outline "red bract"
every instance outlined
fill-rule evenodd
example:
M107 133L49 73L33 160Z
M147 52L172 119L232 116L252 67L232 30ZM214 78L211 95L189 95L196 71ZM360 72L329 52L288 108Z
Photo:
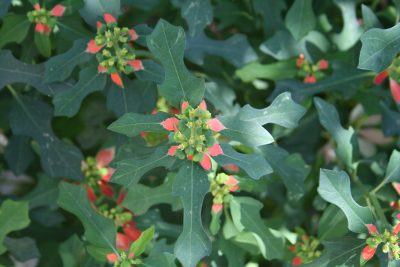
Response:
M292 261L292 265L294 266L298 266L302 264L302 259L298 256L296 256Z
M65 11L66 8L60 4L58 4L51 10L51 14L54 16L59 17L63 15Z
M119 73L116 72L111 74L111 78L114 83L120 87L124 88L122 87L124 87L120 74L119 76Z
M374 80L374 84L378 85L382 83L389 75L389 72L386 70L383 71L377 75L375 76Z
M366 226L368 230L371 235L374 235L379 233L378 230L375 225L371 224L367 224Z
M178 127L179 121L176 117L171 117L161 122L161 125L168 131L177 131Z
M216 204L216 203L212 205L212 212L215 213L219 213L222 209L223 208L223 204Z
M390 79L390 88L392 96L396 103L400 104L400 87L399 83L392 79Z
M112 148L103 149L99 151L96 155L97 166L101 168L101 167L105 167L109 165L113 159L115 155L115 149L114 147L110 147Z
M235 173L239 171L240 170L238 166L235 164L227 164L223 166L224 170L228 171L229 172Z
M109 13L104 13L103 17L105 22L108 24L115 23L116 23L116 20L114 16Z
M35 31L41 33L50 33L51 31L51 29L45 24L41 23L37 23L35 27Z
M86 189L89 201L91 201L93 203L95 202L97 198L96 195L92 189L91 187L90 189L90 187L86 185L85 188Z
M361 256L362 260L367 261L368 261L373 257L375 253L377 248L372 248L367 245L362 251Z
M93 39L91 40L90 40L87 46L86 52L93 54L95 54L99 52L104 46L100 46L96 45L95 40ZM103 69L105 67L102 67L102 71Z
M397 235L399 233L400 229L400 223L398 224L394 227L392 234L394 235Z
M211 130L217 132L219 132L226 128L225 127L217 118L212 118L214 119L210 119L207 123Z
M125 224L124 223L123 229L124 233L130 238L131 242L133 242L137 240L141 235L141 231L136 228L136 225L134 221L132 221Z
M317 81L315 76L313 75L309 75L305 77L303 81L304 83L311 84L316 83L316 81Z
M328 69L329 65L329 62L327 60L323 59L319 61L318 66L320 70L323 70Z

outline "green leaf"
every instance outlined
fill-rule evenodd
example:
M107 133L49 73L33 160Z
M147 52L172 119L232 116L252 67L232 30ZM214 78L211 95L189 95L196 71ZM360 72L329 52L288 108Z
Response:
M361 265L359 264L361 251L365 244L365 239L358 239L355 237L345 237L340 239L332 241L328 241L322 242L325 248L323 252L321 257L311 263L303 265L305 267L335 267L339 266L344 267L357 267Z
M232 89L222 82L218 81L219 82L207 82L206 85L205 98L219 111L223 114L228 115L233 115L237 113L239 109L239 104L235 103L236 95Z
M341 212L339 208L334 205L329 205L324 211L319 222L318 227L318 234L317 236L320 241L327 240L343 236L348 232L347 225L347 221L346 217L343 212Z
M155 83L136 80L132 81L130 80L127 82L125 82L125 88L122 90L113 84L109 89L107 93L107 105L108 109L112 110L116 115L121 116L126 113L150 113L156 105L157 97L157 89Z
M347 130L342 127L340 123L339 115L336 110L334 106L323 100L319 98L314 98L314 103L318 111L319 119L321 123L333 137L337 145L336 151L339 157L347 166L351 167L353 163L354 163L358 156L358 144L356 136L352 127Z
M197 35L201 33L205 27L211 23L213 18L213 10L211 5L210 0L183 0L181 7L181 15L187 22L189 30L189 36L192 37Z
M110 130L125 135L129 137L133 137L140 134L142 132L150 132L154 133L163 132L167 132L160 123L168 118L172 117L170 114L162 112L157 112L159 113L147 115L134 113L127 113L107 127Z
M1 18L5 15L7 14L9 7L11 3L11 0L4 0L0 2L0 18Z
M132 211L136 215L141 215L147 212L151 207L155 205L164 203L172 205L172 210L176 210L180 208L180 202L178 198L172 195L172 184L175 179L173 175L168 175L166 179L163 184L156 187L151 187L145 186L141 184L136 184L128 188L128 192L123 202L123 206L127 208Z
M279 30L286 29L282 18L282 13L284 9L285 11L286 6L286 2L283 0L253 0L252 3L254 12L261 15L264 23L263 28L265 33L269 36Z
M29 208L32 209L45 206L54 207L58 197L58 187L59 181L46 176L42 174L38 174L38 183L32 191L25 195L22 199L23 200L29 201Z
M175 255L185 267L195 267L198 262L204 257L210 254L211 250L211 243L202 225L201 214L203 200L206 194L209 190L209 181L206 172L197 164L193 162L187 162L180 168L173 186L173 194L180 197L184 209L183 230L176 242L174 250Z
M63 263L63 267L72 267L81 266L80 264L82 260L82 255L84 252L84 247L83 243L76 234L74 234L65 241L59 245L59 253Z
M128 188L137 184L142 176L154 168L159 167L163 167L167 168L171 167L174 162L176 158L171 156L167 155L168 147L158 147L149 157L142 159L127 159L120 161L116 163L116 170L111 178L111 182L123 185Z
M95 211L90 203L84 186L71 184L63 182L59 185L60 194L58 199L58 203L60 207L72 213L80 219L85 229L85 236L88 242L98 247L112 251L118 255L119 255L115 246L117 229L113 220L106 218Z
M1 39L0 40L0 48L6 45L13 42L20 43L24 40L27 34L31 24L30 23L25 15L21 15L7 14L3 19L3 23L0 32ZM4 3L0 3L0 6Z
M350 180L345 171L336 171L321 169L320 172L320 178L318 190L319 195L325 200L339 207L345 214L347 218L349 230L356 233L363 233L367 231L366 224L373 223L373 216L369 208L358 205L354 200L351 194L350 184Z
M388 108L387 104L383 103L385 102L380 102L380 111L382 118L382 126L385 136L392 136L398 134L400 135L400 112L394 111Z
M300 154L290 154L285 150L277 146L273 145L268 145L260 148L266 159L271 166L275 174L277 174L283 181L288 190L289 199L299 200L304 194L304 182L306 178L310 172L310 168L303 159Z
M274 142L273 138L269 132L256 122L252 121L247 121L241 120L236 116L223 116L218 118L225 127L220 133L224 136L232 140L240 142L245 145L254 146L259 146L267 144Z
M159 266L166 267L176 267L175 258L172 254L166 253L159 253L155 255L147 258L145 259L143 264L141 265L138 266L140 267L161 267Z
M165 71L165 78L163 83L159 87L161 95L165 97L168 102L177 107L179 107L182 101L188 101L191 106L197 106L203 98L204 92L204 80L196 77L188 71L184 64L183 57L185 45L185 35L184 30L180 27L176 27L161 19L158 23L151 35L147 37L147 43L150 50L161 62Z
M83 178L81 171L81 162L83 158L82 154L78 148L71 144L63 142L54 135L51 125L53 110L48 104L42 101L16 95L18 104L13 107L10 114L10 127L15 135L22 135L32 137L40 145L40 153L41 163L43 168L50 177L63 177L78 180Z
M303 116L306 112L306 109L302 106L298 104L293 101L289 92L285 92L277 96L271 104L271 105L263 109L256 109L250 106L251 105L246 105L240 110L239 115L240 120L257 122L258 124L263 125L270 123L276 124L288 128L295 128L298 124L298 122Z
M154 82L158 84L161 84L164 80L165 75L164 70L160 65L151 60L142 60L143 68L144 66L143 70L140 70L134 73L139 80L145 81L149 81Z
M391 154L389 162L386 170L385 179L386 183L392 182L397 181L395 182L400 182L400 152L396 150L393 150L392 154Z
M49 58L51 55L51 49L52 51L50 36L49 34L36 32L34 34L34 42L39 53L43 56L47 58Z
M22 229L28 226L30 222L28 211L28 202L24 201L18 201L18 202L8 199L1 203L0 212L0 255L6 251L6 247L4 245L4 240L7 235L11 232Z
M362 47L360 53L358 68L367 70L371 70L377 73L382 71L388 67L392 62L393 58L399 53L400 49L400 24L399 24L387 29L380 29L374 28L367 31L361 36Z
M154 236L154 232L155 232L154 226L152 226L141 233L140 237L132 244L129 250L131 253L132 251L136 258L137 257L141 255L141 254L145 252L146 246L150 243Z
M274 63L266 64L262 64L257 61L244 66L243 68L236 70L235 74L244 82L249 82L253 81L257 79L266 79L275 80L292 78L296 76L298 71L294 60L288 60L284 61L279 61Z
M285 24L296 40L300 40L303 37L309 32L315 28L316 24L316 18L312 8L312 0L295 0L293 4L286 15L285 20Z
M365 30L371 29L372 28L381 28L382 26L380 22L377 17L369 7L363 4L361 6L362 10L363 24Z
M80 11L80 13L82 17L86 22L87 23L93 26L95 26L97 21L102 20L102 17L104 13L109 13L113 15L116 19L121 13L121 7L120 0L115 0L111 1L107 0L84 0L84 6Z
M68 78L71 74L74 68L80 64L86 62L92 58L92 55L85 51L87 45L88 39L79 39L74 42L73 47L65 53L57 55L49 59L45 64L45 70L44 74L45 82L48 83L62 81Z
M37 247L36 242L33 238L28 237L16 238L11 238L7 237L4 241L4 245L5 245L8 251L17 261L21 262L25 262L31 259L40 258L41 256L40 252Z
M334 2L339 8L342 14L343 20L344 25L341 32L337 34L333 34L332 38L334 42L341 51L347 50L354 46L358 41L362 33L363 29L359 25L357 16L356 11L356 4L357 4L356 0L334 0Z
M255 52L249 43L246 36L242 34L236 34L227 39L222 41L218 40L214 40L209 38L203 32L193 37L189 37L187 41L187 46L185 52L185 57L196 64L203 65L204 59L207 55L219 56L223 58L232 64L236 67L241 67L249 62L257 60L257 56Z
M44 69L44 64L38 64L30 65L17 60L12 54L10 50L0 50L0 91L6 85L10 84L19 83L27 84L32 86L42 93L48 96L52 96L55 92L60 91L67 90L73 86L69 82L57 83L46 84L43 77Z
M31 149L30 138L25 136L21 136L13 135L9 141L8 145L6 146L5 155L4 155L8 165L13 171L17 175L22 174L29 166L34 158L33 150Z
M235 225L241 232L248 231L252 233L256 239L259 247L264 258L269 260L274 259L280 259L283 257L284 245L284 240L277 231L269 228L265 225L263 220L260 215L260 211L263 206L261 202L249 197L232 197L230 203L230 208L233 220Z
M259 154L244 154L240 153L233 149L230 145L226 144L221 144L221 149L222 147L223 154L212 158L218 163L223 166L230 164L235 164L245 171L250 177L257 180L263 176L272 173L272 169L268 162Z
M68 90L63 91L56 93L53 99L53 103L55 107L55 116L64 116L71 117L75 115L79 110L81 103L86 96L94 91L98 91L103 90L106 84L106 75L99 73L95 67L87 67L89 68L82 69L79 74L79 80L73 87Z

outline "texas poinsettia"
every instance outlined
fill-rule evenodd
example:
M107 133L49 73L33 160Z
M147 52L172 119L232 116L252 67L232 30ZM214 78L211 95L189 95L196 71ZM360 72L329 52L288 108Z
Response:
M55 27L57 23L57 18L62 16L64 13L66 8L62 5L58 4L55 6L49 11L39 5L37 2L34 6L34 10L29 12L27 14L29 21L36 23L35 30L36 32L43 33L50 33Z
M320 60L315 64L310 63L305 57L304 54L300 54L296 61L296 65L299 70L298 71L298 76L302 78L304 83L316 83L318 79L319 80L325 77L325 73L323 71L327 70L329 67L329 63L327 60L323 59Z
M169 137L171 143L177 143L169 148L168 155L177 157L181 159L187 158L196 162L200 162L201 166L206 170L210 170L211 166L211 161L210 157L217 156L223 154L222 150L216 139L216 134L225 128L219 120L215 118L211 118L211 114L207 109L204 99L197 108L191 107L185 100L181 106L181 113L176 115L161 122L161 125L167 130L172 132Z
M389 255L390 261L393 257L396 261L400 259L400 249L398 237L398 233L400 232L400 223L393 227L392 232L385 229L383 233L380 233L377 228L374 224L367 224L366 226L370 235L366 242L367 244L362 251L360 261L362 266L374 256L379 245L383 244L382 248L382 252Z
M143 65L141 61L136 59L136 55L131 42L135 41L138 37L135 30L124 27L118 27L116 19L110 13L105 13L103 16L105 23L97 22L97 34L95 38L90 40L87 46L86 52L93 54L95 54L99 63L98 70L101 73L105 73L110 74L112 81L120 87L124 87L123 82L121 77L121 73L128 75L134 71L143 70Z

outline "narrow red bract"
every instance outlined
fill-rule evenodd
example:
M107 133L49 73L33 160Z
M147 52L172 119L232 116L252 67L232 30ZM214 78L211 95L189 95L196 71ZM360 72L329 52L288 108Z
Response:
M364 261L369 261L374 255L376 251L376 248L372 248L367 245L362 251L361 256Z
M114 83L120 87L124 88L122 87L124 87L121 76L120 77L119 73L116 72L111 74L111 78Z
M132 61L128 61L128 65L129 63L135 71L142 70L144 69L144 67L141 60L130 60Z
M217 132L219 132L226 128L225 127L217 118L212 118L214 119L210 119L207 123L211 130Z
M381 72L377 75L375 77L373 83L374 81L374 84L378 85L380 84L388 77L389 73L387 70L385 70Z
M93 39L91 39L87 45L86 53L87 52L93 54L95 54L99 52L103 47L104 46L100 46L96 45L95 40Z
M397 104L400 104L400 87L399 83L392 79L390 79L390 87L391 93L393 98Z
M63 5L59 4L58 4L51 10L51 14L54 16L59 17L63 15L66 9Z
M223 206L223 204L213 204L212 207L212 212L214 213L218 213L222 210Z
M108 24L115 23L116 21L115 17L109 13L104 13L103 17L105 22Z
M302 264L302 259L298 256L296 256L292 261L292 265L294 266L298 266Z

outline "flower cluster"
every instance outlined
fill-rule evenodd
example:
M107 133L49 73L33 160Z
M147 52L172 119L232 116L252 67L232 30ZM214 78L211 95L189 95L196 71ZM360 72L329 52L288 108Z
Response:
M121 206L122 203L126 194L125 191L120 192L117 197L114 193L114 188L108 183L114 171L115 170L108 166L113 159L115 154L115 148L108 148L99 151L95 158L89 157L82 164L82 168L85 178L85 185L89 200L93 203L94 208L102 215L114 221L118 228L118 232L116 238L116 247L123 252L118 256L114 253L107 254L107 259L111 262L116 262L115 267L118 266L117 262L133 261L133 255L124 253L130 248L130 245L140 237L141 233L136 227L136 224L133 220L133 213ZM105 196L108 201L103 201Z
M390 66L385 70L380 73L375 77L374 82L377 85L381 84L388 76L389 78L390 87L391 93L393 98L397 104L400 104L400 83L399 85L400 79L400 56L395 58Z
M321 253L320 246L320 241L316 239L316 238L312 236L308 236L302 229L299 228L295 230L299 233L300 239L296 243L290 246L289 250L295 254L295 256L292 260L292 265L297 266L309 263L320 257Z
M302 78L304 83L316 83L318 79L319 80L325 77L325 73L323 71L328 69L329 67L329 63L326 59L322 59L315 64L311 64L307 59L306 61L304 54L300 54L296 61L296 65L299 70L298 71L298 76Z
M228 175L224 173L219 173L215 178L211 180L210 187L210 191L213 197L212 213L216 213L214 214L220 213L222 209L225 202L227 202L226 199L230 192L235 192L238 190L239 186L239 181L232 175Z
M191 107L187 102L183 102L181 106L181 113L177 114L173 117L164 120L161 124L165 129L172 132L169 136L170 142L178 144L170 147L168 155L177 157L181 159L187 158L196 162L200 162L201 166L206 170L211 170L211 161L210 156L217 156L224 153L221 148L216 139L217 133L225 128L219 120L215 118L211 118L211 114L207 109L204 99L197 108Z
M34 10L27 13L27 16L30 22L36 23L35 30L36 32L43 33L49 33L53 31L53 30L56 26L57 21L57 17L61 17L64 13L65 12L65 8L63 5L59 4L53 7L53 9L49 11L44 8L42 8L38 3L34 5Z
M90 40L86 50L88 53L95 54L99 63L98 70L101 73L105 73L110 74L112 81L120 87L124 87L120 73L127 74L143 69L143 65L141 61L136 59L136 56L133 48L131 42L136 40L138 37L135 31L126 27L118 27L116 19L111 14L105 13L103 17L106 24L97 21L97 34L95 38Z
M395 226L391 232L385 229L383 233L380 233L375 225L371 224L367 224L366 226L369 232L370 236L365 243L367 244L362 251L360 261L362 266L364 264L372 258L376 252L377 248L380 244L383 244L382 248L382 252L389 255L390 261L393 257L396 261L400 259L400 251L398 234L400 230L400 223Z

